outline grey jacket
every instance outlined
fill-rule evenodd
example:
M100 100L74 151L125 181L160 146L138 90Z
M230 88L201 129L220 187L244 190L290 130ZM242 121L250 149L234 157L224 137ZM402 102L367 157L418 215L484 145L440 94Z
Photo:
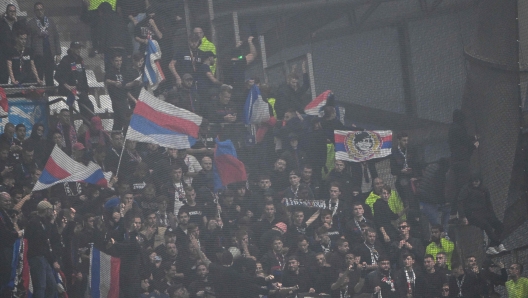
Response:
M43 56L43 40L44 38L37 24L37 18L33 18L27 22L27 27L30 32L30 36L28 40L28 45L32 51L34 56ZM61 48L60 44L59 35L55 24L51 18L48 18L49 22L48 32L49 36L50 48L52 55L61 55Z

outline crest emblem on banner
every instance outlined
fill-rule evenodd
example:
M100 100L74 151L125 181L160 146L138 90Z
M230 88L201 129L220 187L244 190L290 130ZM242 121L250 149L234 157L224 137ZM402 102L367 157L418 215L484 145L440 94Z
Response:
M356 161L364 161L373 158L376 153L379 153L379 149L382 145L383 141L381 137L377 132L373 131L359 131L357 132L350 132L346 135L344 144L347 152L350 158Z

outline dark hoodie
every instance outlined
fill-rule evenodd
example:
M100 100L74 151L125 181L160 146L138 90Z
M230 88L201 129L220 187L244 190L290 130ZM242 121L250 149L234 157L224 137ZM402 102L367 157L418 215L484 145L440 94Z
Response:
M473 174L471 178L469 183L464 186L461 191L458 198L458 211L461 218L468 216L478 213L493 212L493 208L490 197L490 193L488 189L483 186L482 177L478 174ZM478 180L482 183L477 187L473 187L472 181L475 181Z
M454 161L467 161L470 159L472 152L475 148L474 145L474 141L473 137L469 135L465 126L465 114L460 110L458 109L453 112L453 122L449 128L448 137L448 142L451 154L451 159Z

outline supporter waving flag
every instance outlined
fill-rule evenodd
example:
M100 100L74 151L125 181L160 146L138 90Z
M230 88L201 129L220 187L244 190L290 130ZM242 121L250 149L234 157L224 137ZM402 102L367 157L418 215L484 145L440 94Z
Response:
M237 157L237 153L231 140L220 141L219 138L215 139L216 145L213 168L214 186L215 192L232 183L246 181L247 177L245 166Z
M326 90L326 91L320 94L305 107L305 113L308 115L318 116L322 110L322 109L326 104L327 106L327 100L332 98L329 97L334 95L333 94L331 90Z
M246 101L244 108L244 120L245 124L257 124L268 121L270 118L269 108L268 103L264 101L261 95L259 87L257 85L253 85L250 90L248 95Z
M179 149L184 149L189 148L194 145L198 136L199 128L203 118L189 111L175 106L158 99L145 90L142 90L133 113L131 119L126 137L127 139L141 142L152 143L165 147Z
M103 172L99 165L91 162L86 166L74 160L57 146L55 146L38 181L33 189L35 191L45 189L59 183L68 182L84 182L97 185L104 187L107 187L113 172Z
M148 44L146 51L145 66L143 81L149 84L154 91L160 83L165 80L165 77L159 62L162 54L159 46L157 41L149 39Z

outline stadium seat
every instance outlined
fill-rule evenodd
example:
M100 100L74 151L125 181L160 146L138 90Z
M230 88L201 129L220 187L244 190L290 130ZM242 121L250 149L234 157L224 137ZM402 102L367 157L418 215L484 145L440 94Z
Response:
M61 109L65 109L64 108L68 109L68 106L65 101L60 101L50 105L49 108L50 115L54 115L59 113ZM48 101L50 101L50 102L58 98L64 98L65 100L65 97L61 96L50 96L49 98L48 96Z
M104 82L98 82L96 78L95 74L93 70L87 69L86 72L89 88L105 88Z
M109 95L100 95L99 99L101 107L101 109L102 109L110 113L113 113L112 105L111 100Z

